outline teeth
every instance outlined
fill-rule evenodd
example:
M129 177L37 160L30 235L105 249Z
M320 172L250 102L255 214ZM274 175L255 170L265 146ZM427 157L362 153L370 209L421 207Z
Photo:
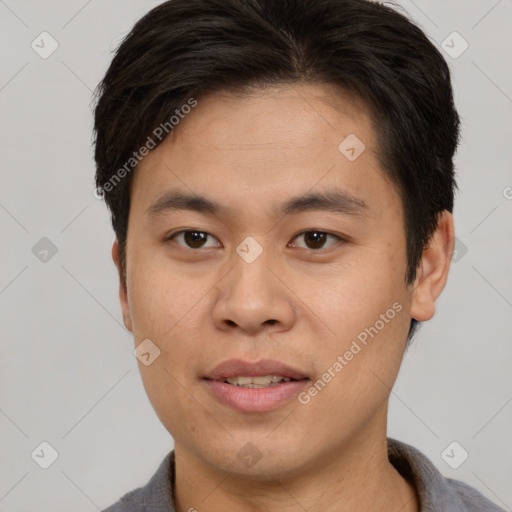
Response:
M272 386L277 385L281 382L288 382L292 380L286 377L269 375L267 376L257 376L253 377L247 376L238 376L226 379L224 382L237 386L249 388L263 388Z

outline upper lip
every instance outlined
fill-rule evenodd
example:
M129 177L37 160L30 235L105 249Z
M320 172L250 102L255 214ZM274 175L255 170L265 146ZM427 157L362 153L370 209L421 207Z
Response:
M267 376L269 375L287 377L296 380L309 378L301 372L277 360L263 359L252 362L239 359L230 359L218 364L211 372L207 374L205 378L211 380L219 381L238 376Z

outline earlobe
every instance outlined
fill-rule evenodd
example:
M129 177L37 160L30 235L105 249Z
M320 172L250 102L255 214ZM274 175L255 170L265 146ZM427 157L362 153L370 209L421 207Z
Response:
M123 275L120 258L119 245L117 238L113 243L112 250L112 258L115 264L118 271L119 279L119 296L123 318L124 326L132 333L132 325L130 309L127 293L127 289L126 282Z
M418 270L412 293L411 317L419 321L426 321L432 318L435 312L435 302L446 285L452 256L454 249L455 240L453 215L445 210L440 214L438 225L429 242L428 246L424 251Z

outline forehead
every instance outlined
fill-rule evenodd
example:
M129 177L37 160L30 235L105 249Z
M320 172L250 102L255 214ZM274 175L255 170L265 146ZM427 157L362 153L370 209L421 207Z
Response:
M145 209L168 189L180 189L188 194L198 194L204 197L221 197L235 203L237 198L261 207L279 196L281 204L285 195L291 197L317 190L322 193L330 189L342 189L353 196L367 202L363 197L374 191L373 202L383 203L393 191L376 189L391 188L378 164L376 141L371 117L362 102L333 86L306 84L293 84L255 89L244 93L223 91L201 98L191 113L183 117L168 137L140 163L136 170L132 188L134 203L143 201Z
M263 150L269 149L273 143L290 141L301 146L321 148L323 144L335 144L344 131L352 129L365 139L367 149L374 150L374 131L368 109L360 99L333 85L299 83L268 86L240 91L220 91L199 99L198 104L192 115L186 116L169 138L183 143L190 142L189 137L199 137L212 143L229 148L229 144L255 148L257 144L268 144ZM232 129L234 123L242 130ZM211 131L213 124L216 129Z

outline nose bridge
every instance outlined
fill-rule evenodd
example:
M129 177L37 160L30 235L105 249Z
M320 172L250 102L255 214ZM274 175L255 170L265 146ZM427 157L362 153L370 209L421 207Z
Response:
M253 239L246 240L238 246L233 256L233 273L230 293L234 295L241 295L247 300L268 300L276 283L270 282L275 278L268 268L271 263L270 253L270 249L265 249Z

